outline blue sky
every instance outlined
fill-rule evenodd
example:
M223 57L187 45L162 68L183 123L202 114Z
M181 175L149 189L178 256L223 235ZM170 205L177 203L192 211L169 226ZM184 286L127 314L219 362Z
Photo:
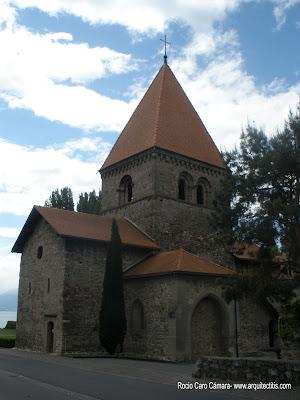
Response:
M168 50L169 64L188 95L219 148L227 149L237 144L242 127L250 120L271 134L281 127L290 107L294 108L299 100L300 82L300 0L202 0L170 0L166 2L155 0L129 0L125 3L120 0L0 0L0 222L0 293L18 286L19 256L10 253L10 249L33 204L42 204L56 187L71 186L76 198L80 192L100 188L101 182L97 172L117 137L163 62L163 46L160 40L166 31L171 45Z

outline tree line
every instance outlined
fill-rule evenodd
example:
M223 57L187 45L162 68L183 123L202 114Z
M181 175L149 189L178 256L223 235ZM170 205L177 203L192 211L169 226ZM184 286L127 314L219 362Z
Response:
M75 210L72 190L68 186L63 188L54 190L49 197L45 202L45 207L51 207L73 211ZM98 214L100 212L101 204L101 190L97 194L95 190L88 192L80 193L78 201L75 209L79 212L94 214Z

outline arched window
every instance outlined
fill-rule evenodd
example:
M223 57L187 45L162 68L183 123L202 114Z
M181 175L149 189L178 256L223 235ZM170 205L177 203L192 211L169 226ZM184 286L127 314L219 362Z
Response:
M37 258L40 259L42 258L43 254L43 246L39 246L37 250Z
M204 190L202 184L198 184L197 187L197 204L199 205L203 205L204 203Z
M120 185L118 190L119 192L119 203L120 205L124 204L133 200L133 186L132 179L129 175L125 175L121 180Z
M202 177L198 180L196 188L196 204L199 205L204 205L208 208L211 204L211 186L209 182L206 178Z
M184 172L180 174L178 182L178 199L181 200L187 201L191 201L191 191L193 184L193 180L191 175L186 172Z
M138 300L135 300L132 306L131 321L132 333L135 334L141 334L143 331L145 327L144 314L143 306L140 300L136 299Z
M184 179L182 177L180 180L179 178L178 189L178 198L181 200L185 200L186 198L186 183Z

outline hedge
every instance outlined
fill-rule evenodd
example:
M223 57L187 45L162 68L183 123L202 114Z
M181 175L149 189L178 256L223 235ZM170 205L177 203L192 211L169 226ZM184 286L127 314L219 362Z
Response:
M7 325L6 323L5 329L16 329L16 321L7 321Z
M0 347L8 348L12 348L15 347L15 339L11 338L8 338L0 337Z

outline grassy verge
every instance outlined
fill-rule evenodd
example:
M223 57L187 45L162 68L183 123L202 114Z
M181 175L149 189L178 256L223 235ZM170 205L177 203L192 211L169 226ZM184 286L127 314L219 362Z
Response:
M15 346L16 330L14 329L7 329L3 328L5 329L0 329L0 347L11 348Z
M7 329L3 328L5 329L0 329L0 338L6 338L15 339L16 335L16 330L14 329Z

